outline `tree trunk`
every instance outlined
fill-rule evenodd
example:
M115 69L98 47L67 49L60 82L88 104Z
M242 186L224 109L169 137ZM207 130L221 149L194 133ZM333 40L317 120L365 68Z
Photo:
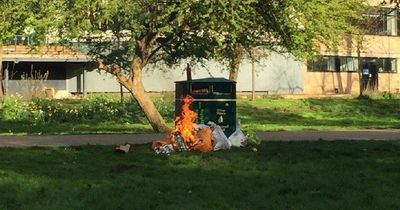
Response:
M159 112L149 96L146 92L143 84L142 77L142 72L143 68L147 63L153 53L154 48L157 35L156 33L144 35L142 39L137 42L136 51L136 56L132 61L131 66L129 71L129 75L124 74L122 68L117 63L108 68L103 62L103 60L98 60L99 64L99 68L104 70L116 76L119 83L125 87L132 95L136 100L141 108L147 119L155 132L170 132L172 129L167 126L163 118Z
M105 68L106 71L113 74L117 77L118 82L127 89L136 100L141 108L147 119L155 132L169 132L172 130L166 124L163 118L157 109L149 96L145 91L142 79L142 74L143 62L141 58L135 58L132 62L130 73L129 71L130 75L128 78L122 73L121 67L116 67L109 69ZM102 64L100 64L100 68L103 69Z
M120 83L120 99L121 103L124 103L124 98L123 87Z
M3 79L3 67L2 65L3 61L2 57L3 59L3 49L1 45L0 46L0 111L3 107L4 92Z
M243 49L241 45L237 44L235 49L234 50L234 51L230 66L230 70L229 79L235 81L237 81L239 70L239 69L243 55Z
M168 128L163 118L157 109L149 96L145 91L145 90L142 79L142 66L141 62L139 58L135 58L133 64L133 78L132 89L131 94L133 91L133 95L136 99L146 116L150 124L155 132L167 132L171 130L172 129Z
M364 86L363 88L362 70L362 61L361 52L363 39L362 35L359 35L357 38L357 51L358 67L359 85L359 97L363 96L364 90L363 91Z
M256 100L255 99L255 73L256 75L255 70L255 62L254 55L253 52L251 56L252 68L252 101Z

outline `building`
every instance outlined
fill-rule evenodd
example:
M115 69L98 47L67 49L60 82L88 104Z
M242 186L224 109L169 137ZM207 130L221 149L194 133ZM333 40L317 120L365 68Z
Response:
M400 57L400 14L398 9L388 6L386 7L378 7L366 15L368 20L364 26L367 30L367 34L362 36L363 42L357 43L355 36L349 36L339 48L337 53L323 47L321 60L305 62L297 61L292 57L273 53L256 65L255 91L266 92L273 94L296 94L315 95L338 94L350 94L357 95L361 91L399 92L400 86L400 73L398 69ZM82 53L76 52L70 48L48 45L34 50L17 42L12 45L3 47L3 68L6 72L5 89L8 94L19 93L26 93L30 94L34 91L49 93L58 97L89 92L119 92L121 88L113 75L97 71L94 66L89 63L90 59ZM143 75L143 80L146 90L155 92L174 91L174 81L186 79L184 72L186 62L171 69L163 66L147 66ZM206 66L193 66L193 78L216 77L228 77L228 72L224 66L213 61L209 61ZM252 91L252 73L251 63L247 59L241 64L237 87L237 91ZM370 0L371 4L379 5L380 0Z
M95 65L90 64L90 58L84 54L75 51L68 47L56 46L46 46L36 49L32 49L26 45L18 44L3 46L3 68L5 72L5 89L7 94L13 94L18 93L22 95L53 95L56 97L64 97L76 94L107 92L119 92L121 88L114 76L103 71L98 71ZM269 57L257 63L255 89L256 91L274 94L290 93L291 94L302 94L304 85L304 80L302 72L303 66L303 62L297 61L288 56L272 53ZM175 91L175 81L186 79L185 70L187 64L183 62L172 69L168 67L160 65L148 65L144 71L143 80L145 87L147 91L156 92ZM208 77L223 77L227 78L229 74L225 66L210 60L206 66L192 66L192 74L194 79ZM240 74L237 86L237 91L252 91L251 77L251 63L245 59L240 68Z
M87 66L89 59L86 55L73 50L67 47L51 45L47 45L42 47L32 48L30 46L21 44L3 46L2 58L4 75L4 79L3 83L6 94L13 94L17 93L28 96L36 96L45 94L60 97L68 95L69 86L71 82L77 80L83 72L83 69Z
M349 36L339 48L337 52L333 52L325 48L321 51L323 56L319 61L308 62L304 70L304 94L333 94L337 93L348 94L356 94L360 93L360 89L363 91L393 92L398 93L400 88L400 72L398 71L400 58L400 11L389 5L385 7L378 6L366 15L367 20L363 25L366 30L366 34L362 36L362 41L357 43L356 36ZM383 1L376 0L368 2L374 5L379 5Z

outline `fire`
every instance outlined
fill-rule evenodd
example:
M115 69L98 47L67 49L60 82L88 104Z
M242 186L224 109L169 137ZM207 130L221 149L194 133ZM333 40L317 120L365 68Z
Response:
M195 126L194 126L197 119L197 113L189 109L194 99L194 98L189 95L188 95L184 98L183 99L183 103L181 116L176 117L175 123L176 125L176 131L180 132L183 138L188 145L188 146L192 146L196 144L197 143L197 139L195 133Z
M190 110L190 106L193 102L194 98L189 95L182 99L183 103L182 107L182 111L180 115L176 117L175 121L176 129L171 133L164 139L159 141L153 141L152 148L158 153L168 154L172 151L188 151L192 150L204 152L209 152L213 150L213 138L212 129L206 126L196 125L198 115L194 110Z

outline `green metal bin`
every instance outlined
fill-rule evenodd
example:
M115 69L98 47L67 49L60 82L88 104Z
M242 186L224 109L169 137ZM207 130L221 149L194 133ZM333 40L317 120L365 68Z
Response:
M203 79L181 81L176 81L175 101L175 116L180 116L182 111L183 99L186 95L193 96L194 100L190 108L198 113L197 123L202 124L207 124L210 120L220 126L228 138L236 129L236 82L234 81L223 78L205 78Z

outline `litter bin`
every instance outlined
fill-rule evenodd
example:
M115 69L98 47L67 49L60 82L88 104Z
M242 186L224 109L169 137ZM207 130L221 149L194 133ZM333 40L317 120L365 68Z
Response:
M193 96L194 100L190 108L190 109L198 113L197 123L202 124L207 124L207 122L211 121L219 125L228 137L235 131L236 127L236 82L222 78L206 78L202 79L181 81L176 81L175 100L176 98L175 107L175 116L180 116L182 112L183 98L187 95Z

